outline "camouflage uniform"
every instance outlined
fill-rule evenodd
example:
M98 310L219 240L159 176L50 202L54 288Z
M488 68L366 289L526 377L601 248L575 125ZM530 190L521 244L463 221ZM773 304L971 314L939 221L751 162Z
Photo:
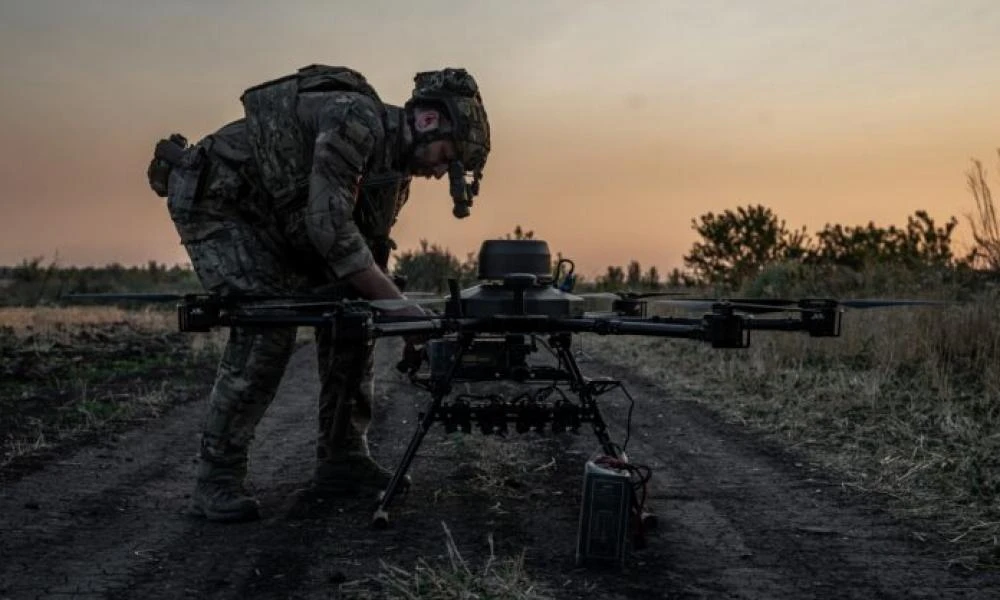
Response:
M242 99L248 115L205 138L185 153L182 166L170 172L168 200L169 212L201 282L207 291L222 294L243 293L290 294L340 280L377 262L385 269L391 243L388 234L408 196L410 177L403 173L403 109L381 103L373 91L342 91L331 85L310 85L309 73L305 69L296 75L247 90ZM195 503L207 517L221 521L256 517L256 504L241 488L247 469L247 454L256 426L273 398L294 347L296 328L233 327L211 393L200 447L201 465ZM366 434L372 415L374 345L336 344L330 329L316 328L321 385L316 479L341 479L346 470L336 465L354 457L369 457ZM380 486L389 474L383 470L372 475ZM364 477L357 467L346 471Z

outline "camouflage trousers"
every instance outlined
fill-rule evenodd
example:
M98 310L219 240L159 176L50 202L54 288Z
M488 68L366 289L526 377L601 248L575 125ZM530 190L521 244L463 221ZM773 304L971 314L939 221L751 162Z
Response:
M279 215L256 205L255 192L236 167L206 154L197 148L186 155L187 167L174 169L170 179L169 212L199 280L207 291L224 295L233 293L292 294L330 281L322 268L311 261L302 211L286 210ZM297 328L232 327L218 368L201 437L200 455L207 463L244 468L255 429L275 395L295 346ZM374 344L337 343L331 328L316 328L315 337L321 387L318 400L319 430L317 438L317 458L322 461L354 454L368 454L367 432L372 416Z

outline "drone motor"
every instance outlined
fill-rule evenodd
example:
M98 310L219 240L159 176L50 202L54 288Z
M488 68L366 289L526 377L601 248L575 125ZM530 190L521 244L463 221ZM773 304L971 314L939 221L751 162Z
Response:
M804 309L809 309L809 312L803 312L802 318L805 322L806 331L813 337L839 337L841 333L841 319L843 311L835 300L825 300L805 299L798 304Z

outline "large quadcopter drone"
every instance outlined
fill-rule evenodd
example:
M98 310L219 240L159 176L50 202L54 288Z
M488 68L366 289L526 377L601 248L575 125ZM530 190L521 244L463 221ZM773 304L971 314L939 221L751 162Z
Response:
M572 352L573 334L658 336L703 341L715 348L748 348L751 330L800 331L815 337L839 337L843 309L932 303L920 301L876 300L843 301L823 298L747 300L676 299L650 300L667 294L610 293L572 294L573 262L562 258L554 268L547 243L541 240L487 240L480 247L477 285L461 290L456 280L449 281L449 294L441 298L377 301L334 299L317 295L287 297L255 296L104 294L76 294L71 298L178 301L179 329L188 332L204 332L216 327L255 326L296 326L333 327L337 343L352 344L387 337L418 337L427 340L417 352L410 345L398 367L416 385L430 392L431 400L419 418L419 424L388 485L379 498L372 523L379 528L388 525L388 507L407 483L406 474L425 436L434 423L442 423L447 432L480 430L484 434L506 434L512 425L517 432L574 431L589 422L604 454L618 465L627 467L628 426L622 446L613 442L596 400L602 395L619 389L633 405L633 398L620 380L584 376ZM524 391L511 398L495 392L452 394L455 384L493 383L508 381ZM661 303L704 312L698 317L646 316L648 303ZM423 317L396 317L386 314L408 302L440 306ZM640 527L651 522L643 508L644 492L631 497L631 515ZM611 298L611 311L586 312L586 297ZM632 468L635 488L644 488L649 473ZM534 355L543 349L554 364L540 363ZM768 313L785 313L780 317L757 318Z

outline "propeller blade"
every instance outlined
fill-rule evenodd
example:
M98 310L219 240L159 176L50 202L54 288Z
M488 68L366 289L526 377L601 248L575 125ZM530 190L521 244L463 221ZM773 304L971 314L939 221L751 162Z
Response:
M658 292L637 292L623 291L621 292L605 292L579 293L574 295L585 298L597 298L615 300L638 300L652 297L665 296L682 296L687 295L687 292L674 292L670 291Z
M638 299L654 297L677 296L686 296L690 294L688 292L674 291L664 291L662 292L647 292L630 295L628 297L629 299L636 298Z
M954 304L952 302L942 301L910 300L897 300L887 299L883 300L877 299L853 299L849 300L842 300L838 301L839 304L846 307L859 309L898 306L941 306Z
M607 292L595 292L593 293L575 293L576 296L584 298L606 299L613 300L617 300L622 299L620 295L615 293Z
M712 310L717 306L729 307L736 311L760 314L764 313L789 311L798 312L815 312L815 309L797 307L797 300L793 303L785 302L778 303L774 302L770 303L765 302L761 303L745 301L725 300L693 300L660 300L651 302L655 304L669 305L692 310Z
M440 305L446 303L448 299L437 298L435 299L385 299L381 300L361 301L374 308L380 310L392 311L417 306L428 306L436 304Z
M759 313L804 310L817 310L819 306L814 307L808 306L809 301L822 302L827 301L841 307L860 309L899 306L940 306L952 304L946 301L879 299L851 299L843 300L819 298L791 299L749 298L714 299L699 298L695 299L654 301L653 304L664 304L688 307L693 310L702 309L709 309L715 304L721 303L732 306L736 310Z
M330 300L328 301L302 301L280 302L271 302L244 304L240 304L238 308L249 311L266 310L284 310L307 309L326 309L335 308L342 305L343 301Z
M185 295L166 293L71 293L61 295L59 299L72 300L91 300L114 301L132 301L155 302L175 302L183 299Z
M281 310L310 309L332 309L342 306L345 302L366 305L379 310L397 310L413 306L423 306L446 303L448 299L438 298L403 298L405 299L363 300L352 300L298 301L275 303L265 303L245 305L240 307L246 310L260 310L264 309Z
M769 298L713 298L697 297L695 298L687 298L682 300L672 301L674 300L656 301L659 302L698 302L717 303L724 302L732 304L753 304L770 307L795 306L802 301L799 299Z

